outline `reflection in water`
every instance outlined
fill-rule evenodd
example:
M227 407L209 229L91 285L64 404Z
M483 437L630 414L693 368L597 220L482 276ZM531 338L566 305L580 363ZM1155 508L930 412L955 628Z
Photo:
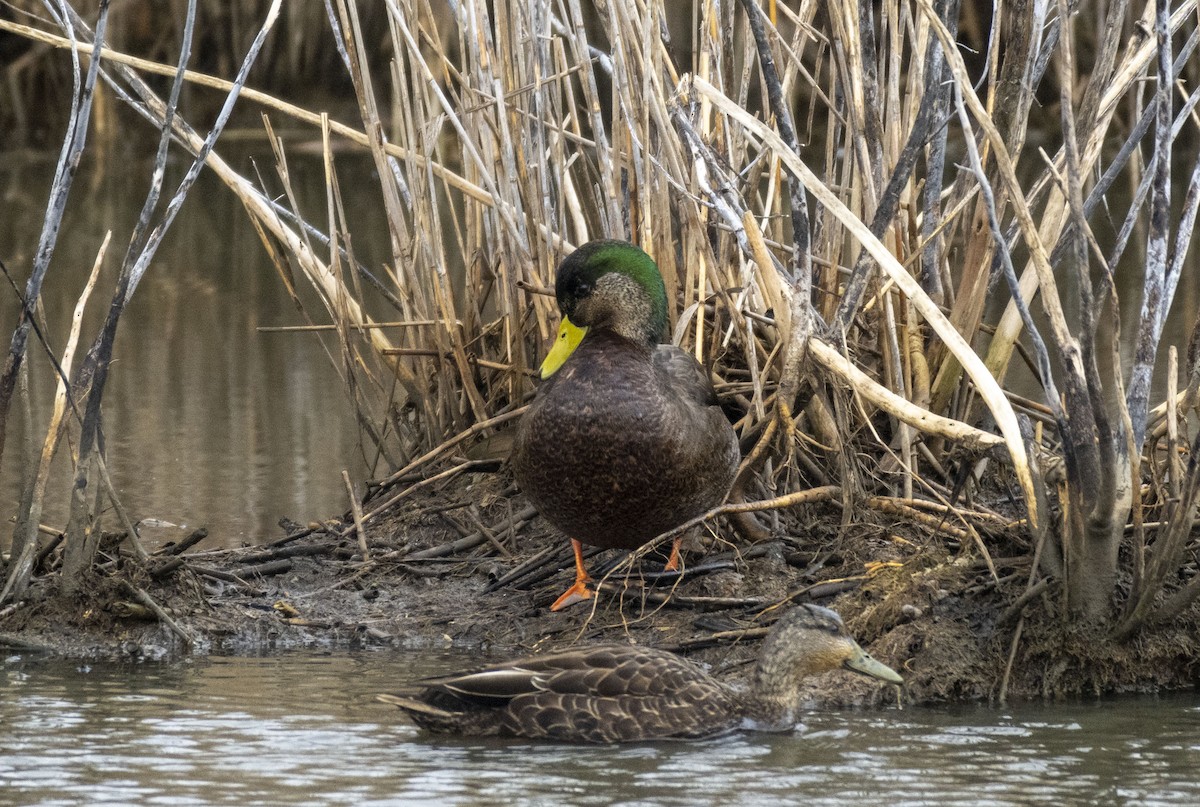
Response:
M344 467L358 480L365 476L353 416L335 366L317 334L257 334L258 325L303 324L238 201L210 174L203 172L121 320L104 404L109 466L124 505L134 519L153 518L211 530L207 546L255 543L281 535L277 522L283 516L304 522L344 511L347 501L339 474ZM129 152L98 171L90 154L75 185L43 295L53 348L61 354L73 308L106 230L114 230L105 270L92 299L79 354L83 353L104 317L119 264L148 183L150 144L130 143ZM4 160L0 176L0 255L22 288L30 269L54 165L53 158ZM374 186L369 180L347 181L370 167L366 161L347 154L339 160L359 258L376 263L384 259L372 249L387 235L376 205L363 198ZM13 514L25 472L25 440L30 430L17 401L0 472L0 514L7 518ZM40 446L49 414L54 376L41 346L30 346L34 437ZM291 164L306 215L325 221L320 160L297 158ZM58 461L44 521L60 528L64 523L68 488L66 463ZM0 338L7 344L19 307L11 291L0 291ZM255 163L244 157L233 163L253 176ZM255 161L269 175L271 159ZM179 539L177 531L148 539ZM0 530L0 548L12 537ZM336 343L324 337L336 359Z
M460 740L424 734L405 722L397 709L373 702L373 695L412 677L461 666L462 661L379 652L361 655L194 659L177 664L125 666L9 659L2 669L0 712L0 789L16 803L267 804L660 804L667 805L771 803L843 804L854 798L882 804L955 804L1098 803L1189 804L1200 802L1200 783L1194 773L1200 760L1200 697L1195 694L1068 705L811 713L802 731L779 735L740 735L706 742L587 747L489 739Z

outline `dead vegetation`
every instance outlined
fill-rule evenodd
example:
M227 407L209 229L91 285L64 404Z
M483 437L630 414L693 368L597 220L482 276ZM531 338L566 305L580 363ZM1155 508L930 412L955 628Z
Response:
M110 52L98 63L81 54L103 35L103 22L62 19L36 36L73 54L80 89L57 188L65 205L72 155L84 146L91 88L102 80L207 166L242 200L295 303L298 284L310 284L324 308L303 315L336 331L342 373L358 412L373 483L339 533L363 563L387 562L420 578L429 559L506 569L495 576L534 574L555 555L516 557L512 537L534 516L519 504L490 520L472 509L457 539L385 556L373 549L385 518L481 469L533 390L531 372L554 331L553 269L566 250L594 237L626 237L658 260L672 301L673 338L713 368L742 442L744 461L722 535L741 549L773 537L784 554L848 545L902 523L912 536L841 554L859 564L861 627L899 649L941 597L973 598L946 618L968 639L971 608L985 604L1003 663L990 694L1004 696L1016 660L1048 652L1057 631L1086 636L1098 660L1151 629L1189 625L1200 588L1193 528L1200 479L1194 435L1200 348L1162 343L1165 323L1186 272L1200 184L1195 142L1197 4L1049 3L1038 10L1002 1L989 21L949 0L886 0L882 3L695 3L687 15L662 2L442 3L400 0L386 4L388 68L382 70L355 3L332 2L329 34L361 112L354 126L257 94L268 130L282 121L310 123L323 148L328 188L326 210L297 210L280 144L275 178L240 177L211 149L222 125L200 136L172 111L185 81L238 96L255 50L231 84L186 74L186 46L164 102L138 76L164 70ZM110 333L151 256L172 205L157 215L157 190L125 262L130 280L114 291L111 323L76 368L68 346L47 456L68 430L79 439L78 515L66 529L62 587L71 591L96 562L104 467L95 439ZM354 214L341 206L335 140L363 147L376 165L393 254L385 266L363 267L353 253ZM0 601L19 599L39 572L38 510L45 483L31 478ZM0 448L45 269L33 266L0 391ZM799 538L800 505L820 499L837 526L818 541ZM124 519L130 547L140 555L133 522ZM1165 389L1150 383L1165 362ZM49 217L44 249L57 237Z

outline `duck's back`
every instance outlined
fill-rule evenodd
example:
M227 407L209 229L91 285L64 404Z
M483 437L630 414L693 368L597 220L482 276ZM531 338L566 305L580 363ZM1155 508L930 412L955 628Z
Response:
M596 546L634 548L721 503L730 488L739 458L735 434L718 405L706 372L691 356L674 346L644 347L605 330L586 337L566 363L543 387L519 426L514 461L518 483L545 518L571 537Z

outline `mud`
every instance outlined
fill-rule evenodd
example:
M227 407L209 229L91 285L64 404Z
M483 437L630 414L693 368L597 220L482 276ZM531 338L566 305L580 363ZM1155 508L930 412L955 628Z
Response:
M1018 536L994 530L988 537L994 574L973 544L868 511L846 526L833 506L815 504L777 519L771 541L748 545L724 522L688 553L683 576L660 576L661 560L651 555L633 563L621 552L601 552L589 561L597 579L610 570L596 599L553 614L548 606L572 581L570 548L497 476L489 476L412 498L366 530L369 559L364 562L350 516L288 534L264 547L205 551L202 543L176 557L168 544L146 562L136 561L126 545L108 549L104 561L75 595L64 594L52 554L24 598L0 611L0 647L82 658L169 659L190 653L258 653L317 647L472 648L492 658L602 641L634 642L670 648L701 659L731 678L746 674L757 649L757 634L739 630L767 625L788 601L815 601L838 610L864 647L905 675L904 700L917 703L967 699L1054 698L1195 687L1200 680L1200 632L1194 607L1173 625L1121 645L1065 626L1054 587L1033 599L1023 615L1013 608L1029 580L1029 551ZM812 702L862 704L897 698L893 689L837 673L812 681ZM540 557L547 561L525 578L508 579Z

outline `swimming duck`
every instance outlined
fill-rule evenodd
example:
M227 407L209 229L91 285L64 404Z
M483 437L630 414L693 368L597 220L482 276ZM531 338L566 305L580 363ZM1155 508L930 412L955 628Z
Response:
M482 736L496 735L598 743L630 742L663 739L700 739L721 735L741 728L769 731L791 730L797 723L801 697L798 683L806 676L840 667L898 685L904 681L894 670L868 655L847 632L837 612L806 603L784 613L764 639L757 665L747 689L741 692L713 678L695 663L663 650L625 645L585 647L530 657L465 673L421 681L422 690L411 696L379 695L380 700L401 707L418 725L435 732Z
M563 317L557 341L541 366L542 386L517 428L513 457L516 481L543 517L572 539L576 571L575 584L552 605L552 611L594 596L582 556L582 543L605 548L634 549L720 504L728 493L739 462L738 439L718 403L709 374L689 352L664 342L667 326L667 297L660 271L651 257L632 243L600 239L585 244L564 259L557 272L555 294ZM676 536L667 569L677 568L680 536Z

